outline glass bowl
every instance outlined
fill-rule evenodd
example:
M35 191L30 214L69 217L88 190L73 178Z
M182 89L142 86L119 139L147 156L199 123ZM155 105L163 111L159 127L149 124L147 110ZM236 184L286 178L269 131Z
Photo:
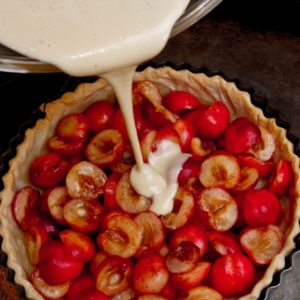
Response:
M33 59L22 55L0 44L0 71L6 72L21 73L40 73L61 72L55 66L39 61ZM223 0L191 0L186 10L179 20L176 23L172 30L170 37L173 37L180 33L195 23L206 15L218 5Z

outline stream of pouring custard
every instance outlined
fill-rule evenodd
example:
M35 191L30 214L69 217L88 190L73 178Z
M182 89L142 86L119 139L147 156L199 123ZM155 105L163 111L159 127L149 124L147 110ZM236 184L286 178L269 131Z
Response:
M136 163L131 172L131 184L138 193L144 196L153 198L150 209L159 215L164 215L172 211L174 197L178 188L177 177L182 165L190 155L181 153L180 146L169 141L163 141L155 153L150 153L149 164L144 164L134 121L132 98L132 80L137 65L157 55L164 47L168 39L173 26L188 5L189 0L58 0L0 0L0 39L1 43L27 56L55 65L66 73L75 76L88 76L95 75L104 77L113 87L125 120Z

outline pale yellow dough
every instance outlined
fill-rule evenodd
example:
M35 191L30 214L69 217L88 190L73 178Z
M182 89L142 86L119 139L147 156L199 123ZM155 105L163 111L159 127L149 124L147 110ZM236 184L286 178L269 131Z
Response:
M104 80L100 79L93 84L80 84L74 93L65 93L62 98L45 105L46 118L38 121L33 129L27 129L24 141L17 148L17 155L9 162L10 168L8 172L3 178L4 188L0 195L1 199L0 214L1 223L0 232L3 237L2 249L8 254L7 265L15 271L15 281L26 289L26 294L29 299L39 300L43 298L33 287L27 278L33 269L27 258L23 242L23 234L13 219L11 211L11 202L16 190L28 184L28 169L33 159L46 151L45 144L49 137L53 136L56 125L62 116L74 112L81 112L93 102L100 99L110 99L114 102L114 95L110 86ZM282 157L290 161L295 175L296 198L291 218L291 225L286 231L286 241L282 250L272 261L263 277L254 287L250 294L240 299L257 299L263 289L271 283L274 273L278 270L284 268L285 258L294 248L293 240L299 231L300 201L299 159L293 152L293 146L287 139L285 130L277 126L275 120L264 117L263 112L251 104L250 95L237 89L234 83L227 82L219 76L209 77L203 74L194 74L186 70L178 71L166 67L157 69L149 68L135 75L135 81L149 80L158 85L163 95L172 90L182 90L190 92L207 104L220 100L224 102L231 112L232 119L238 116L245 116L254 122L266 128L273 134L276 144L275 160ZM42 111L45 106L41 106Z

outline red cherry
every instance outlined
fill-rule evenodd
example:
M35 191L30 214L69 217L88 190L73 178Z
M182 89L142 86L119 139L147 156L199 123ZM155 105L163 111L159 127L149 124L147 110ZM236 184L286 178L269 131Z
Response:
M171 122L167 119L165 117L161 112L157 111L156 107L150 102L148 101L143 101L142 106L142 112L145 117L154 127L158 129L171 125Z
M207 110L209 106L205 105L201 105L195 109L188 111L184 114L183 119L187 120L194 128L195 129L197 128L197 124L198 124L199 117L203 112Z
M242 253L241 248L237 240L234 235L229 232L223 232L211 231L207 233L207 237L210 244L214 249L215 251L221 255L228 255L234 253Z
M277 224L279 220L281 213L281 208L279 200L272 193L265 189L256 190L250 191L246 193L243 199L243 211L246 222L249 226L256 227L266 226L270 224Z
M67 252L71 254L72 256L80 261L86 262L91 260L94 257L95 253L95 247L93 242L90 237L83 233L78 232L71 230L67 229L60 232L60 236L64 244L64 246Z
M169 278L169 273L166 267L164 260L162 256L155 254L151 254L153 255L148 255L141 258L137 263L135 267L134 274L134 279L133 283L135 288L138 292L146 294L149 293L159 293L167 283Z
M118 130L112 129L105 129L96 134L90 141L87 146L85 152L87 159L91 162L101 167L107 166L111 166L115 164L120 161L123 154L125 150L125 142L121 134Z
M143 116L140 105L135 105L134 108L134 114L135 124L137 131L138 135L140 138L152 130L153 130L152 122L150 119L149 121Z
M79 293L84 290L87 289L95 287L95 282L93 277L89 275L85 274L84 274L72 281L71 285L66 295L65 296L66 300L77 300L78 298L78 293Z
M244 153L247 152L256 146L261 140L261 136L259 128L252 122L248 119L244 117L240 117L231 122L228 127L225 133L225 146L228 151L234 154Z
M240 243L243 249L255 264L260 265L268 265L273 259L282 249L285 237L278 226L274 225L269 225L265 227L253 228L249 227L243 230L240 236Z
M64 179L68 172L70 167L70 163L59 155L55 153L47 153L35 159L32 163L29 170L29 178L30 182L40 188L49 188L57 185Z
M170 244L173 248L177 246L183 241L188 241L193 243L199 248L200 258L207 252L208 247L207 243L207 239L205 231L200 227L196 225L192 224L188 224L178 229L172 233L170 240Z
M119 173L113 172L108 178L105 186L104 193L104 208L107 210L111 210L118 209L119 207L116 201L116 189L119 181L121 177L121 174Z
M86 117L89 124L90 130L94 132L98 132L109 127L112 121L115 112L115 108L114 107L109 101L105 100L101 100L96 102L95 102L88 107L85 111L84 114Z
M40 250L40 258L39 267L41 276L45 282L51 285L57 285L62 284L74 279L79 276L82 271L83 267L83 263L77 260L72 256L68 254L62 242L52 240L44 243Z
M173 126L173 127L178 134L180 139L180 144L182 152L189 152L191 148L191 143L192 139L194 136L194 130L192 126L187 120L181 119L180 118Z
M94 231L99 228L102 218L103 212L103 208L101 204L97 200L89 198L74 198L67 202L63 209L63 217L67 224L75 230L82 232L90 232Z
M133 274L133 267L131 261L127 259L117 256L112 255L103 260L97 269L96 274L96 289L104 293L109 296L114 296L118 294L124 290L128 288L132 280Z
M178 178L178 182L181 186L182 185L186 183L191 179L198 179L200 171L200 162L192 157L190 157L183 165L181 170L179 173Z
M228 126L230 117L230 113L228 109L225 104L220 101L217 101L208 108L201 114L199 116L197 123L197 131L200 138L209 139L216 139L222 135Z
M254 282L255 276L255 270L253 265L249 258L242 254L236 253L234 254L226 255L216 261L213 266L211 272L211 283L213 288L220 292L223 296L228 297L234 296L239 294L244 293L251 287Z
M211 268L211 263L203 261L200 261L191 271L187 272L174 274L171 275L171 281L174 286L179 289L183 290L187 290L187 291L197 286L205 279L209 272Z
M199 106L200 104L199 100L194 96L190 93L183 91L170 91L162 100L163 105L172 112L176 112L175 113L193 109Z
M86 139L71 141L65 141L61 139L57 136L54 136L48 140L47 145L48 149L51 151L67 157L78 154L85 148L86 144Z
M87 138L88 134L89 125L87 120L85 116L83 114L79 113L73 113L65 116L61 119L56 129L57 135L58 136L60 140L67 141L73 141L84 140Z
M30 280L35 289L46 299L60 299L68 292L70 285L70 281L57 285L50 285L41 277L40 270L36 269L31 273Z
M272 172L274 167L274 163L271 161L261 161L258 159L249 154L241 154L237 156L239 163L241 167L246 167L255 168L259 173L260 177L262 177L264 178L269 176Z
M292 179L292 170L289 162L284 159L280 159L276 166L276 172L271 179L268 185L269 186L269 190L277 196L279 197L283 195L288 189L291 181Z
M25 186L16 192L12 201L12 213L15 220L20 227L24 230L28 229L30 226L29 222L32 217L36 217L38 213L38 207L40 203L40 195L38 191L29 186Z

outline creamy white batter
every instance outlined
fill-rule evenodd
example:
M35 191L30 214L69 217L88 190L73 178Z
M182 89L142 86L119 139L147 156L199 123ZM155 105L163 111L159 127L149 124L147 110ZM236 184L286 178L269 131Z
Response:
M151 155L149 165L144 164L134 122L131 91L133 74L137 65L157 55L165 45L175 22L185 10L189 0L0 0L0 39L1 43L25 55L54 65L70 75L79 76L101 75L108 80L114 89L123 113L137 164L134 168L131 178L132 184L140 194L150 196L154 200L151 209L159 215L169 213L173 207L173 198L177 190L177 175L188 156L171 144L162 151L158 149L157 153ZM174 168L173 164L175 155L177 163ZM163 165L165 170L160 169Z

